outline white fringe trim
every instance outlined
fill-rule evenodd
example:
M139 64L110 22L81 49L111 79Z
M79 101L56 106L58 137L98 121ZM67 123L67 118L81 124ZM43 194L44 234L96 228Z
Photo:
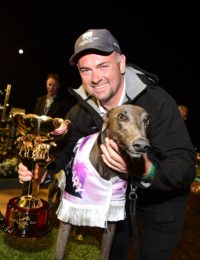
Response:
M119 201L112 201L108 210L106 205L102 206L96 205L85 205L75 204L71 202L64 198L63 194L65 187L66 181L66 177L64 171L60 171L56 176L58 180L58 185L61 190L62 198L59 206L57 210L57 215L58 219L64 222L79 226L87 226L105 228L107 227L107 221L118 222L116 221L124 220L126 216L125 211L125 200Z
M125 201L118 202L120 201L115 202L111 201L111 203L108 213L107 221L118 222L116 221L124 220L126 216L125 205Z
M108 211L106 209L104 206L84 205L76 205L63 198L61 202L57 211L57 215L58 219L64 222L79 226L86 226L106 228L107 226L107 221L112 221L114 222L125 219L125 201L119 202L113 202Z

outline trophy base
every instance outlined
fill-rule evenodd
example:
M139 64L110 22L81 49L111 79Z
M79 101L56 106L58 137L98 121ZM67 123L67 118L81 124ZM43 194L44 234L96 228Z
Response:
M28 238L38 237L42 236L46 234L50 231L52 227L48 220L49 210L49 206L48 202L42 199L36 200L28 196L23 196L21 197L15 197L9 200L7 207L5 219L5 223L1 226L1 230L9 234L12 234L21 237L30 237ZM21 206L25 200L26 207ZM27 202L29 206L37 206L32 208L27 207Z

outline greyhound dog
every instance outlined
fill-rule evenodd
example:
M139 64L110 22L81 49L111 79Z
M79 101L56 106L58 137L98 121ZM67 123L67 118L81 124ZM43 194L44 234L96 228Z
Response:
M70 191L72 186L76 186L76 194L72 192L64 193L63 198L57 211L57 218L61 220L58 233L56 253L56 260L60 260L64 258L65 250L69 236L70 230L72 225L87 226L95 226L103 228L101 244L101 254L100 259L105 260L109 259L109 255L115 230L116 222L125 218L125 196L127 184L127 174L122 174L109 168L103 161L101 154L100 144L104 143L106 137L114 140L117 144L119 148L119 152L127 163L129 169L128 173L140 179L144 173L144 164L143 155L147 150L150 145L147 136L147 127L149 123L149 115L142 107L129 104L125 104L112 109L104 115L102 131L92 136L93 140L90 144L89 137L83 138L80 140L73 163L72 174L73 183L71 187L67 184ZM85 150L82 161L80 152L83 148L83 144L88 143L91 148L88 157L92 167L86 167L86 172L91 170L98 174L94 182L95 187L90 187L92 176L88 177L89 184L86 185L86 179L84 179L84 187L81 183L84 170L82 164L86 163L87 154ZM76 211L72 205L75 201L79 202L86 196L85 204L82 206L78 206ZM98 191L98 182L100 182L99 188L103 186L103 191ZM117 194L117 198L113 198L119 190L122 194ZM89 186L88 193L84 191ZM92 200L95 196L97 202ZM101 204L98 211L98 203ZM78 192L78 197L72 197L76 195ZM72 202L67 201L72 198ZM88 200L91 205L87 205ZM89 197L89 193L93 194ZM98 199L102 196L102 200ZM115 184L117 187L115 191ZM75 173L78 176L73 175Z

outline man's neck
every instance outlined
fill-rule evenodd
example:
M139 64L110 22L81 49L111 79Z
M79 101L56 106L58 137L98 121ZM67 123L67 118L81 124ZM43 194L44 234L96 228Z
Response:
M107 102L104 104L100 104L98 101L98 104L102 107L103 107L104 110L109 111L109 110L122 104L125 96L125 79L123 83L123 84L119 89L117 93Z

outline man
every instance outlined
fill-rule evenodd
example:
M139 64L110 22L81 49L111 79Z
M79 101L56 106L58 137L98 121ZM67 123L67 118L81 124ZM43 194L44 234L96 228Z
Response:
M33 113L39 115L39 116L44 115L54 118L65 118L66 115L69 110L75 103L75 99L69 92L68 95L64 94L65 93L61 93L61 80L59 74L55 73L51 73L47 75L46 82L46 86L47 94L39 97L37 98ZM52 173L51 175L51 170L49 170L45 180L42 185L45 186L52 182L53 180Z
M78 139L101 130L102 124L102 115L107 111L123 103L135 104L144 107L151 116L151 127L149 133L151 149L144 157L145 163L145 172L139 181L137 178L130 180L127 196L127 218L118 224L112 249L110 259L126 259L131 239L135 231L134 219L141 220L143 225L141 237L141 250L139 251L140 259L163 259L170 260L180 235L183 224L187 197L191 183L195 175L195 153L183 121L180 116L176 103L171 96L158 86L158 78L140 69L133 65L127 66L125 55L121 53L120 47L114 36L107 29L89 29L76 40L74 53L70 59L70 65L77 65L83 84L77 89L70 89L79 102L68 112L67 118L71 120L71 128L64 149L58 153L52 166L56 170L63 168L71 159L72 151ZM127 166L118 152L118 147L114 141L107 139L105 143L101 145L103 160L107 165L121 173L127 172ZM19 165L19 177L21 181L30 179L31 174L24 165ZM136 211L132 210L134 201L137 196ZM136 189L136 195L131 188L131 183ZM58 216L62 222L65 216ZM64 198L61 203L64 205ZM61 222L61 226L65 223Z
M64 118L66 114L70 108L75 102L73 102L73 97L71 96L67 96L60 93L61 84L60 77L57 73L51 73L47 75L46 84L47 94L39 97L37 98L36 103L34 109L34 113L38 115L45 115L49 116L53 118L57 117Z

